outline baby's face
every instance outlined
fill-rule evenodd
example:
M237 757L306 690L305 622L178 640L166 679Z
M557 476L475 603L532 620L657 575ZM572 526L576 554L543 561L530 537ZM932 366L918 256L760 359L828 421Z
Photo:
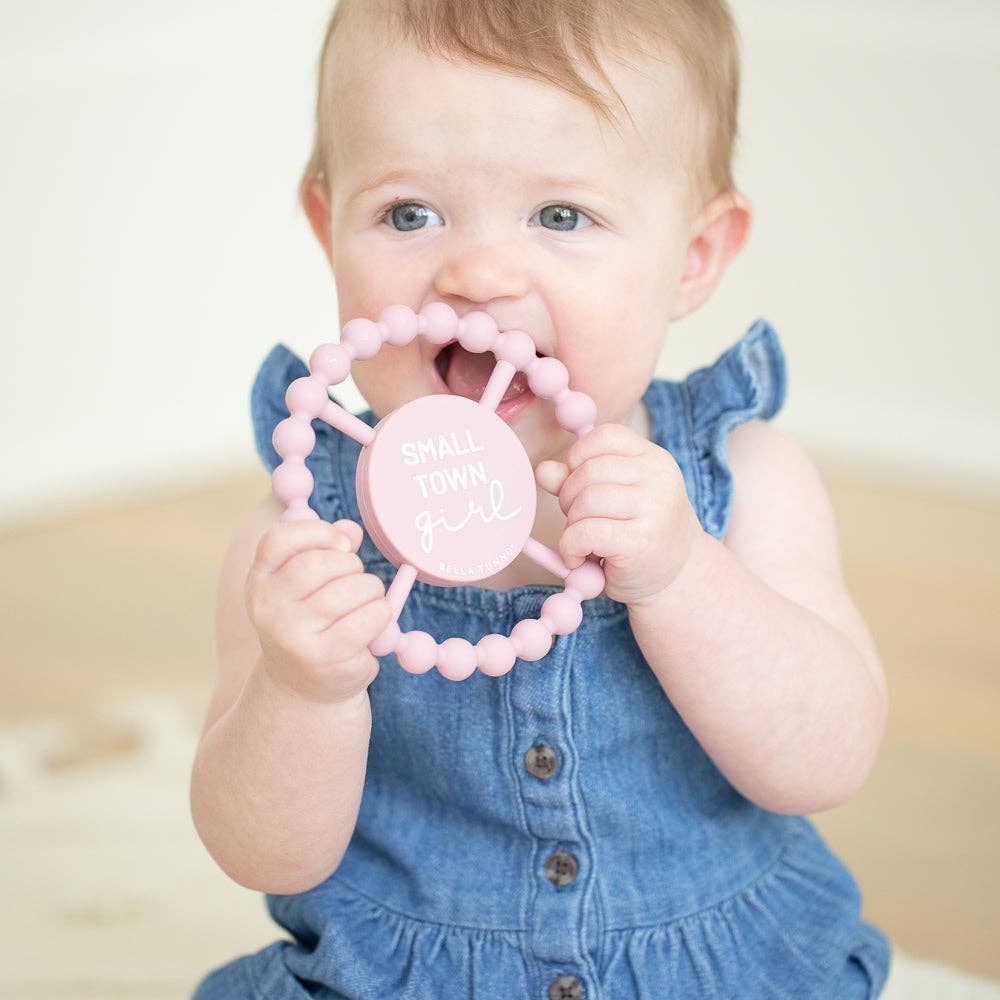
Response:
M558 88L490 69L445 61L400 46L347 50L336 51L329 250L338 293L341 325L354 317L377 318L383 307L400 302L417 311L430 302L444 301L460 315L475 309L489 311L501 328L528 331L542 354L559 358L568 368L571 388L585 391L597 403L597 422L620 421L639 430L645 426L641 397L654 372L668 324L680 311L678 292L696 209L685 167L690 144L683 111L690 99L686 81L674 61L639 63L642 72L607 67L635 121L617 131L598 121L589 106ZM387 345L372 359L355 362L351 374L378 418L413 399L442 390L432 365L439 348L420 336L404 349ZM545 458L562 459L576 437L559 427L550 401L535 399L510 422L535 465Z

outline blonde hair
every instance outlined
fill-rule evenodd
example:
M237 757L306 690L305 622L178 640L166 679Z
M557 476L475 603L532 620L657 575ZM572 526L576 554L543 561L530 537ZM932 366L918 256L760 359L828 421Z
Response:
M600 118L617 125L606 97L580 74L577 61L580 57L604 81L630 119L628 109L597 58L600 50L625 51L648 44L669 46L680 58L690 76L700 100L703 128L699 163L693 168L701 199L733 190L732 161L736 139L740 76L737 31L726 0L339 0L330 19L320 54L315 134L312 152L301 179L300 191L317 178L331 180L327 163L330 97L326 66L332 42L347 19L355 15L382 15L387 29L427 53L466 60L532 78L558 87L588 103Z

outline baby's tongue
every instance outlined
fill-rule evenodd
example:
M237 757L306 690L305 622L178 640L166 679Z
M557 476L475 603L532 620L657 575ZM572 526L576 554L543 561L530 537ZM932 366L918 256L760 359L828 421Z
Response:
M469 352L456 342L451 348L446 383L452 393L478 401L482 394L497 363L495 356L489 351L478 353ZM527 378L523 372L516 372L501 401L509 400L523 393L527 388Z

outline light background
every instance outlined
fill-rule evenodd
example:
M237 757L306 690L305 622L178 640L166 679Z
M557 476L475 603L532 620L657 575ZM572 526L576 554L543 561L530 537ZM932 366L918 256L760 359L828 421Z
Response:
M336 295L323 257L295 203L296 180L309 148L316 56L329 8L327 0L301 0L292 9L250 0L239 5L107 0L39 4L8 0L0 8L0 243L2 363L0 367L0 522L14 523L92 502L150 494L161 486L194 483L252 460L246 396L251 375L271 344L281 339L305 357L316 344L336 338ZM1000 144L993 119L1000 85L1000 20L994 0L839 0L735 0L744 53L744 95L737 179L757 208L752 239L710 304L672 329L660 373L672 377L711 360L761 314L780 331L790 363L790 393L781 424L809 448L928 481L1000 486L995 444L1000 432L996 359ZM362 407L356 392L342 393L349 406Z

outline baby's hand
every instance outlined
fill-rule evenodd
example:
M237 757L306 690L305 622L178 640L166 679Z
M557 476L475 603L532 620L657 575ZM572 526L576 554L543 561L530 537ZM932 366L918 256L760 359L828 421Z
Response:
M276 523L262 535L246 581L246 604L248 615L258 634L263 656L263 666L274 680L311 701L337 704L363 693L378 673L378 661L366 647L390 622L392 614L381 579L363 571L363 564L356 551L362 536L360 525L345 519L332 524L314 519Z
M689 501L680 469L669 452L620 423L601 423L571 446L566 464L550 460L539 463L535 479L542 488L556 496L568 523L558 546L561 557L570 570L581 564L588 554L602 555L606 582L605 593L614 600L630 605L642 602L668 588L684 566L695 538L703 530Z

